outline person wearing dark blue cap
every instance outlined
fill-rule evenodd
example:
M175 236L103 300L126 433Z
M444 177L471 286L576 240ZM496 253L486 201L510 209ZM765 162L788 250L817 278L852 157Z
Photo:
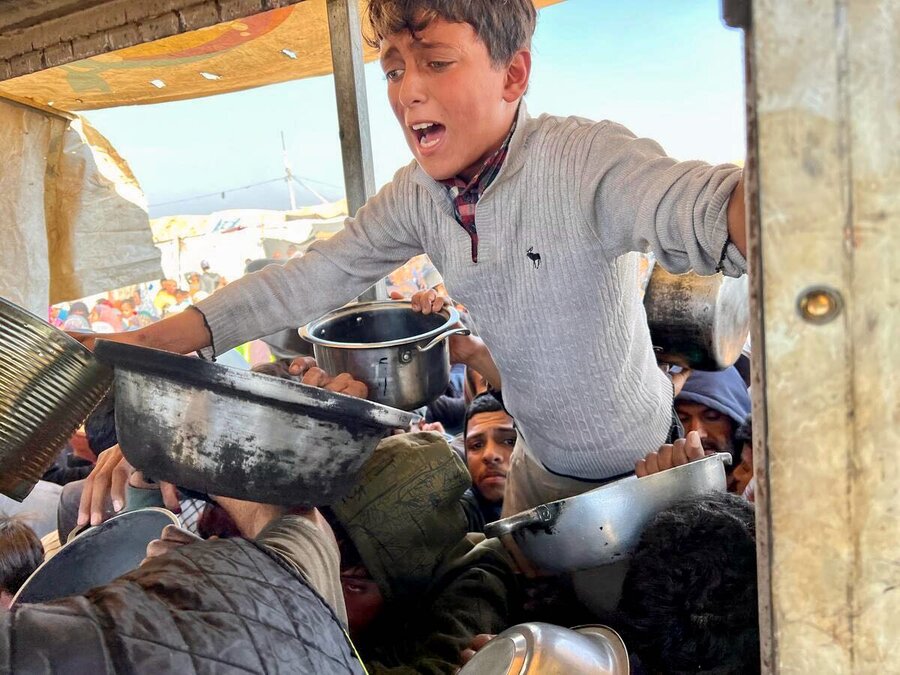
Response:
M723 371L717 372L693 370L675 400L675 409L684 433L682 438L661 447L635 463L635 473L639 478L687 463L713 453L726 452L732 456L731 466L726 469L729 490L733 492L739 482L732 477L732 472L741 462L742 443L736 442L736 432L750 415L751 407L749 393L743 379L735 367L731 367Z
M733 456L732 469L740 464L741 446L736 447L734 436L737 429L747 418L751 410L750 396L743 379L734 367L715 372L694 370L683 386L682 390L675 400L675 408L686 435L697 430L705 453L727 452Z

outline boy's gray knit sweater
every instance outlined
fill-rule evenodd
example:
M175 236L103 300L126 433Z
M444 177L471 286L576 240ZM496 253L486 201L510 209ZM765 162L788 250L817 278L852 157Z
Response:
M668 378L657 369L636 278L636 257L628 252L652 250L665 269L713 274L719 266L735 277L745 270L745 260L727 238L727 202L741 175L738 167L674 161L653 141L638 138L616 123L547 116L529 118L523 104L505 165L477 204L478 263L472 263L469 236L454 218L448 191L414 163L404 168L330 240L313 244L304 256L239 279L198 304L211 329L216 353L285 328L296 328L345 303L416 254L427 253L442 274L452 298L465 305L501 371L504 401L531 449L549 470L575 477L601 479L632 471L635 461L664 442L671 423L672 389ZM539 268L525 253L530 248L542 258Z

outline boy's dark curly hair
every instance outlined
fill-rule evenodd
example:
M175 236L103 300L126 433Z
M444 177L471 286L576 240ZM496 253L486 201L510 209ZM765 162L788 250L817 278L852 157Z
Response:
M716 675L758 673L760 668L754 509L744 499L728 493L713 493L681 502L657 515L645 529L624 582L619 608L622 617L626 643L649 672L672 674L681 673Z
M473 399L469 405L466 412L465 419L464 438L467 434L469 421L473 416L483 413L506 411L501 401L499 401L493 392L484 392Z
M44 551L41 541L30 527L22 519L15 517L0 516L0 589L12 595L16 593L27 579L43 561Z
M479 39L486 45L492 61L497 66L506 66L519 49L529 49L536 24L536 10L531 0L369 0L367 16L371 33L366 37L366 41L377 50L385 37L405 30L414 35L425 29L432 20L439 19L453 23L466 23L471 25Z
M752 413L744 421L736 430L734 436L735 446L739 451L746 442L752 445L753 432L752 429Z

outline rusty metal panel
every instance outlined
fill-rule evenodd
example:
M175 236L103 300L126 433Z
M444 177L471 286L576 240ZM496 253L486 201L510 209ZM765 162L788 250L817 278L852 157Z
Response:
M896 269L896 236L900 219L900 86L900 46L896 38L900 5L889 0L813 0L802 3L757 0L753 6L753 27L748 36L751 149L750 165L751 263L758 322L754 330L754 398L760 541L760 573L763 661L767 673L900 673L900 653L891 649L891 639L900 625L900 529L896 453L900 404L898 381L897 308L900 292Z

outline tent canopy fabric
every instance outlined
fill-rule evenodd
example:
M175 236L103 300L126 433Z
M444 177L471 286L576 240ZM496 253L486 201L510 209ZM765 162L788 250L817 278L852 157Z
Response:
M160 254L152 242L144 196L128 166L103 137L82 119L69 119L0 99L0 180L0 295L43 317L48 304L71 300L160 276Z
M0 82L0 92L66 111L88 110L128 105L159 103L231 92L275 83L328 74L333 70L325 0L308 1L89 58ZM364 46L364 59L371 62L378 56L372 48ZM534 0L539 9L563 0ZM364 11L366 2L360 0L360 12Z

